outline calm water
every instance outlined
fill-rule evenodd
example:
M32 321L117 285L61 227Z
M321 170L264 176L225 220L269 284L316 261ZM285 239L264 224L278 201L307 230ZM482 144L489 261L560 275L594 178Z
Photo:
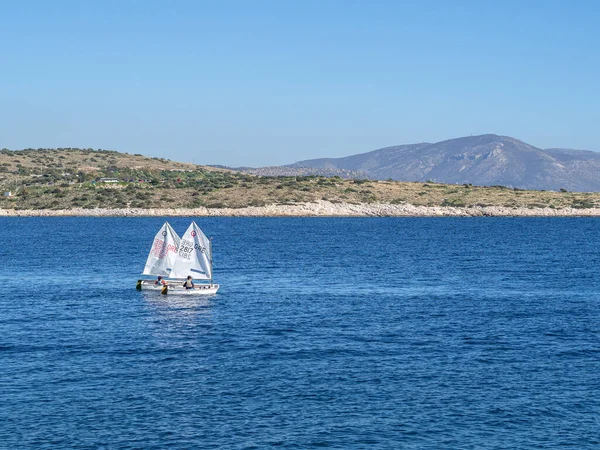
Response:
M348 448L597 448L600 444L600 219L302 219L200 218L196 221L214 240L215 274L222 287L218 295L208 299L164 297L134 290L153 237L164 220L151 218L0 218L3 239L0 248L0 448L35 448L308 448L313 447ZM189 224L189 219L169 219L181 235Z

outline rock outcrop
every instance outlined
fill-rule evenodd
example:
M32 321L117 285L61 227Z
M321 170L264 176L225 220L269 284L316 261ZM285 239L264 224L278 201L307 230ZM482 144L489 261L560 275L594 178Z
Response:
M386 204L382 203L364 204L333 203L325 201L314 202L291 205L270 205L259 207L231 208L159 209L140 209L136 208L116 209L88 209L76 208L64 210L0 210L0 216L9 217L32 216L88 216L92 217L111 216L123 217L128 216L171 216L190 217L194 216L253 217L476 217L480 216L499 217L600 217L600 208L589 208L585 209L573 208L554 209L550 208L517 208L493 206L453 207L436 206L432 207L403 204Z

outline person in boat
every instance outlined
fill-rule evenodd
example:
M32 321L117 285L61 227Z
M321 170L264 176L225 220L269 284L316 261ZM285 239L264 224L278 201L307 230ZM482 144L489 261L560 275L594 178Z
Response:
M167 284L165 280L164 280L162 276L158 276L157 280L155 281L155 285L165 285Z
M191 276L188 275L186 280L183 285L187 290L192 289L194 288L194 284Z

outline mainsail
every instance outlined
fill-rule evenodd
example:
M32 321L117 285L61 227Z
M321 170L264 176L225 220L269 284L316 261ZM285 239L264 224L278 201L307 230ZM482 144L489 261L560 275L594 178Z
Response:
M143 272L144 275L167 276L171 276L170 274L178 254L178 250L180 243L180 238L167 221L156 235Z
M170 274L170 278L175 278L184 279L190 276L194 279L212 279L212 263L211 246L210 241L193 221L181 239L177 258Z

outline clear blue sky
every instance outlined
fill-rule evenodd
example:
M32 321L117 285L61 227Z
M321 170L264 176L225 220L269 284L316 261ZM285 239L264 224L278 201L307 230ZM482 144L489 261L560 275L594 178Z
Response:
M551 146L600 150L600 2L590 1L314 1L310 0L238 1L22 1L0 2L0 147L12 148L65 146L103 148L206 164L255 165L284 164L307 158L356 154L391 145L440 140L474 134L493 133L513 136L544 149Z

